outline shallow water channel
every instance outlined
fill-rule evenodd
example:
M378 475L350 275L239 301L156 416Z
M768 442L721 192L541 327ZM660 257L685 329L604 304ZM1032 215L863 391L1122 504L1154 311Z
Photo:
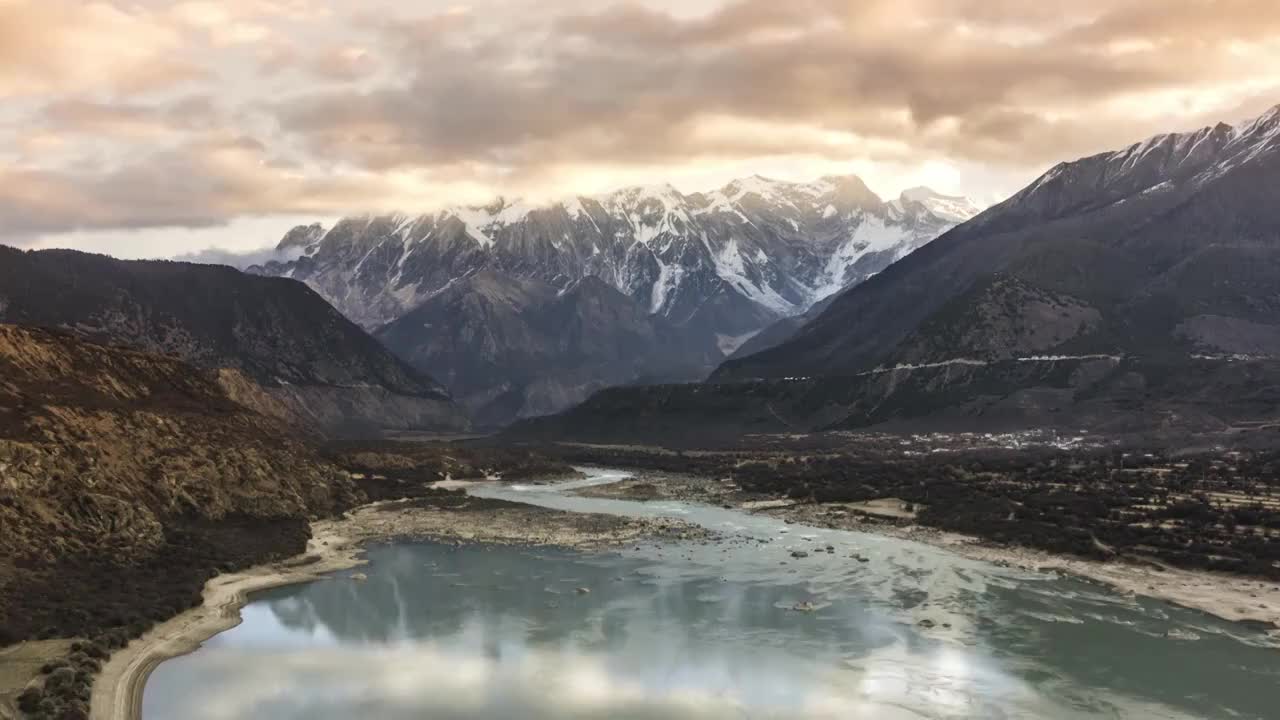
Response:
M721 532L720 542L648 543L604 553L541 548L413 543L375 546L368 551L370 565L323 580L254 594L238 626L211 639L197 652L161 663L144 688L144 720L266 719L661 718L1280 718L1280 649L1261 632L1147 598L1126 597L1085 581L996 567L917 543L854 532L818 529L706 505L582 498L570 490L618 480L626 473L596 469L584 480L548 485L481 484L471 493L574 511L682 518Z

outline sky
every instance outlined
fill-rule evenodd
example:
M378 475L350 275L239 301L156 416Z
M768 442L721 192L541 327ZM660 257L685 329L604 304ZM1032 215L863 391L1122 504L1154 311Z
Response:
M1057 162L1118 148L1154 134L1255 116L1280 101L1280 3L1270 0L734 0L194 0L0 0L0 245L69 247L125 257L230 256L269 249L292 225L366 212L424 212L446 205L518 196L536 201L666 181L689 193L755 174L801 182L832 174L857 174L885 198L917 184L991 203L1012 193Z

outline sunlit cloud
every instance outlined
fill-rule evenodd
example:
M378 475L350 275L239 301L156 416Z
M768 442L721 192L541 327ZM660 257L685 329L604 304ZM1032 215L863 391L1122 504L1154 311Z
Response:
M137 243L115 239L108 245L124 255L164 246L157 238L173 228L219 228L239 219L400 209L414 211L501 195L541 198L607 191L618 184L671 182L686 191L707 189L752 172L800 181L835 172L857 172L883 195L923 181L983 199L1012 192L1053 163L1138 141L1147 135L1245 117L1280 102L1280 5L1260 0L1168 0L1156 12L1146 0L1081 0L1068 6L995 0L698 0L624 0L611 4L523 0L320 2L305 0L191 0L0 0L0 238L25 245L68 245L69 233L139 231ZM198 250L176 241L166 255Z

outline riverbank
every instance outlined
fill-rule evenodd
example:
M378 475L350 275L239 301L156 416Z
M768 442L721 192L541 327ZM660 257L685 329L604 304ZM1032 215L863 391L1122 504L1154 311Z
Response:
M151 672L164 660L194 651L207 639L240 623L239 612L252 592L321 578L325 574L360 564L358 545L338 530L343 521L323 521L316 524L306 553L286 561L252 568L246 571L218 575L206 583L203 593L203 604L161 623L113 654L94 682L90 705L90 719L109 720L140 717L143 688Z
M203 605L159 625L112 656L94 685L90 717L94 720L131 720L140 716L144 686L152 670L167 659L196 650L207 639L240 623L239 612L253 591L320 579L332 572L362 564L361 551L369 543L414 539L461 543L547 545L582 549L615 547L640 541L707 539L715 533L676 519L631 517L562 511L502 500L470 496L459 490L409 499L380 502L358 508L340 519L315 522L306 553L289 560L216 577L205 584ZM971 559L1045 572L1060 572L1106 584L1124 593L1147 596L1197 610L1231 621L1265 624L1280 630L1280 584L1230 576L1121 561L1103 562L1059 556L1024 548L992 545L979 539L910 524L910 510L887 503L816 503L784 500L744 491L733 482L686 475L643 472L615 483L579 488L575 494L604 498L694 501L776 517L790 523L872 533L928 544Z
M1274 636L1280 637L1280 583L1214 572L1185 570L1153 562L1139 562L1123 559L1103 561L1057 555L1029 548L993 544L980 538L913 525L899 526L877 522L853 521L836 527L873 533L924 543L966 558L1038 572L1058 572L1103 584L1123 594L1143 596L1203 612L1225 620L1249 624L1266 629ZM826 509L794 507L768 512L786 517L791 522L828 525L819 519Z
M90 706L90 720L133 720L140 717L144 686L151 673L162 661L197 650L206 639L240 624L240 610L252 592L324 578L329 573L363 564L362 551L368 543L412 539L467 543L544 545L577 548L601 548L646 539L685 539L708 536L708 531L675 520L633 518L564 512L509 502L469 497L458 491L429 497L374 503L349 512L343 518L312 523L312 536L305 553L285 561L217 576L205 585L202 604L160 624L112 655L95 681Z
M927 544L970 559L1039 572L1059 572L1103 584L1125 594L1140 595L1200 611L1233 622L1252 624L1269 629L1271 633L1280 637L1280 583L1229 574L1179 569L1157 561L1120 559L1103 561L1054 554L1029 548L996 544L977 537L912 524L915 513L904 503L890 499L869 502L821 503L784 499L748 492L732 481L681 474L638 471L634 477L620 482L581 489L577 494L590 497L646 501L663 500L695 501L776 517L790 523L877 534Z

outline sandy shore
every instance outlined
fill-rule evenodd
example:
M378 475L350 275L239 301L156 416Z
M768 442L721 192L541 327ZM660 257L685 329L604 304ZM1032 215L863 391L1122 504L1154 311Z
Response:
M306 553L281 563L259 566L243 572L223 574L209 580L203 591L204 604L158 625L111 656L93 685L90 720L134 720L140 717L144 686L150 674L162 661L197 650L205 640L240 623L240 611L253 591L320 579L329 573L362 564L361 550L366 543L396 539L430 539L443 541L583 547L603 547L645 538L683 539L708 535L707 531L675 520L655 520L563 512L516 503L468 498L442 506L430 500L407 500L378 503L359 508L342 519L315 522Z
M90 719L110 720L141 717L142 690L151 672L164 660L194 651L207 639L240 623L240 611L251 592L319 578L324 574L359 564L358 547L351 540L336 532L340 522L327 521L316 524L306 554L282 563L256 567L243 572L222 574L207 582L203 592L203 604L154 627L144 635L113 654L94 683L90 706Z

